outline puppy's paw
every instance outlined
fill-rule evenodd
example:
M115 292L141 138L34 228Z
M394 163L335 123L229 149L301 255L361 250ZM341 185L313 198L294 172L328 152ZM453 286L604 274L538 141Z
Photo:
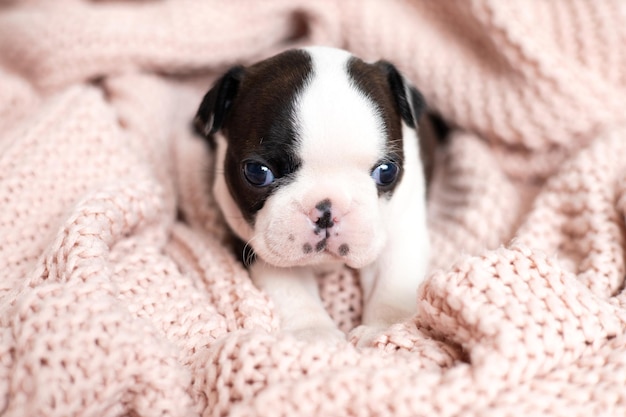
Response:
M387 327L382 326L360 325L352 330L349 334L349 341L355 346L359 348L370 347L375 347L384 340Z
M287 332L292 335L297 339L309 343L318 343L320 342L330 344L340 344L346 342L346 334L335 327L313 327L309 328L304 328Z

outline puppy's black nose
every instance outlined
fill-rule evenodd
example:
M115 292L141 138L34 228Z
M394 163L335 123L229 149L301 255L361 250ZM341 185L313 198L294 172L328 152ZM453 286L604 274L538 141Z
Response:
M326 229L330 228L334 226L334 224L330 210L323 212L316 222L315 223L318 227L322 229Z
M315 208L317 209L318 213L318 217L315 223L320 229L326 229L330 228L334 226L331 209L331 204L330 200L326 199L321 201L317 204Z

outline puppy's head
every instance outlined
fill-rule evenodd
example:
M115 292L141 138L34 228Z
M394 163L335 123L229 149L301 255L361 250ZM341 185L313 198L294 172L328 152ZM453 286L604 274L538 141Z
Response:
M257 255L270 264L283 267L339 261L357 269L374 261L387 241L388 224L401 210L390 210L391 206L404 204L409 196L397 197L400 188L412 187L411 194L424 198L424 179L429 173L420 161L430 161L430 147L420 147L415 129L425 104L421 94L411 87L391 64L383 61L368 64L344 51L330 48L309 48L288 51L246 68L234 67L224 75L204 97L196 117L196 124L216 149L216 172L214 192L224 216L235 233L252 247Z

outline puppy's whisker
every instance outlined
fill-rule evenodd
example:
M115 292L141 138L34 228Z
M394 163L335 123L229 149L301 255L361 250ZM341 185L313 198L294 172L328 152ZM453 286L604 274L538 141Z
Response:
M246 242L243 249L242 257L242 261L244 265L246 268L250 266L254 260L255 256L255 254L254 250L251 245L252 241L258 237L254 236Z
M393 143L388 143L386 148L385 150L388 155L399 154L403 153L402 152L402 148L399 144Z

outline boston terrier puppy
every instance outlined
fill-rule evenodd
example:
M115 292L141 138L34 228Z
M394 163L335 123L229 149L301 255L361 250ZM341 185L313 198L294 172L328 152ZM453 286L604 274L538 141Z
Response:
M429 243L426 220L427 185L433 168L435 146L433 135L421 132L425 100L389 62L367 63L343 50L324 47L311 47L287 51L248 67L236 66L224 74L203 98L195 119L196 126L212 146L216 158L213 191L217 202L230 228L255 256L248 268L253 282L273 299L283 330L306 340L345 339L324 309L319 296L316 273L343 265L358 270L364 301L361 327L355 331L362 343L369 341L391 324L405 320L415 313L417 288L424 278L429 257Z

